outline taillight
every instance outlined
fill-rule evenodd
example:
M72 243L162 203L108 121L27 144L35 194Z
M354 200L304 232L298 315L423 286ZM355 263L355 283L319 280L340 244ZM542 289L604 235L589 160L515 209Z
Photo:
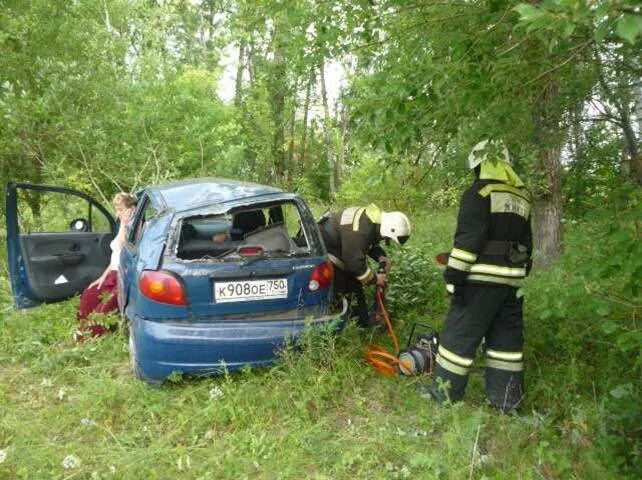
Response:
M332 281L333 277L333 267L330 261L325 261L315 267L312 271L310 276L310 280L308 286L309 290L316 291L320 289L329 287Z
M186 298L183 286L179 279L169 272L148 270L144 270L141 275L139 281L139 288L142 294L148 298L158 302L177 305L187 305Z

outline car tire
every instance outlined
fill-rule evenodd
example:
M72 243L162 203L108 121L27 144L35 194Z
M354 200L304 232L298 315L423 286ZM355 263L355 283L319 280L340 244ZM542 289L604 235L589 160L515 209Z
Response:
M157 380L153 380L148 377L141 371L138 360L135 345L134 339L130 331L129 339L130 363L133 374L135 378L144 382L153 387L161 387L162 381Z

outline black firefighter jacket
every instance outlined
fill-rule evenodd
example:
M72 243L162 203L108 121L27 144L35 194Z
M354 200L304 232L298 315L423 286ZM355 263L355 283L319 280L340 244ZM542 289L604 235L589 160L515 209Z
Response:
M368 265L366 255L376 260L381 256L385 256L385 252L378 244L381 239L380 234L381 210L372 204L367 207L351 207L344 210L332 213L321 222L321 231L331 260L334 265L363 283L368 283L374 279L374 273Z
M447 284L457 286L464 282L505 285L519 287L530 270L532 249L532 237L530 221L531 203L529 194L525 188L518 188L497 180L478 180L464 192L460 206L454 243L444 275Z

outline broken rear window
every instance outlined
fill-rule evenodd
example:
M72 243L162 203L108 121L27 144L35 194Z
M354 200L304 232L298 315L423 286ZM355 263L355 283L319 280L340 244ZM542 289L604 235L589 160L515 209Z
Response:
M205 259L217 259L223 261L239 259L248 250L242 247L261 247L251 251L272 258L310 255L309 236L296 204L290 201L259 207L248 207L232 210L224 214L193 217L187 217L181 221L180 234L177 251L177 257L184 260Z

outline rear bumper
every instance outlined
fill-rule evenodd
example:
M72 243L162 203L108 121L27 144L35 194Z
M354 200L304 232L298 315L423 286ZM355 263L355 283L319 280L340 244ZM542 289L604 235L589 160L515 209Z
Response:
M287 339L297 339L306 326L313 328L322 328L333 324L336 329L342 328L346 318L347 303L344 299L341 313L305 320L298 319L288 320L242 320L200 323L161 322L146 320L137 316L130 320L130 353L137 373L144 379L152 381L164 380L172 371L199 375L216 374L236 370L247 365L254 367L266 365L274 361Z

